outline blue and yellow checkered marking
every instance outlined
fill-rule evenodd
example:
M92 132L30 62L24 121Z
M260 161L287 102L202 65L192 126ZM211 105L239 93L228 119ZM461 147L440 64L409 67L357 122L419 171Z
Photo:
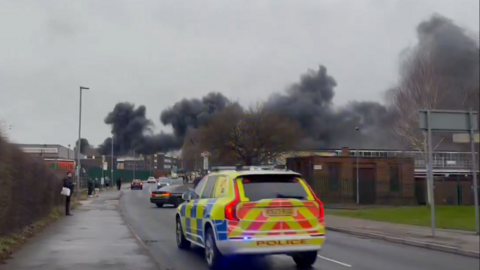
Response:
M196 199L182 205L180 209L180 215L185 225L185 232L187 232L186 237L191 240L203 244L204 226L204 219L211 219L211 212L215 203L216 203L217 199ZM226 228L221 230L226 232Z

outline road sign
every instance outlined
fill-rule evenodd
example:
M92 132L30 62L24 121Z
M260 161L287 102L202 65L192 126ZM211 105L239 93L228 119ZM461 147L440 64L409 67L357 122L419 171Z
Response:
M103 170L108 170L108 163L107 162L103 162Z
M204 170L208 170L209 167L208 156L204 156L203 159L204 162L203 167Z
M211 153L207 151L205 151L201 153L202 158L203 157L207 157L211 155Z
M470 134L466 133L461 133L457 134L453 134L453 142L458 143L469 143L470 141ZM475 143L479 143L480 139L479 133L475 133L477 134L474 134L474 141Z
M429 201L431 209L431 222L432 236L435 236L435 213L434 190L433 167L433 153L432 132L441 132L462 133L469 132L469 140L471 145L473 182L475 210L476 230L478 235L480 231L478 196L477 173L476 165L475 140L474 136L476 131L478 131L478 113L472 110L468 111L429 110L419 110L419 129L427 131L427 139L428 169L427 173L428 177L428 186Z

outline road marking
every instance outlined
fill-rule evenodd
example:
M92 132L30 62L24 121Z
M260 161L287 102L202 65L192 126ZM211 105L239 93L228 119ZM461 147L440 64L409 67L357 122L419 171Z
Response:
M351 265L338 261L332 259L319 255L316 256L318 257L325 260L341 265L347 267L352 267Z

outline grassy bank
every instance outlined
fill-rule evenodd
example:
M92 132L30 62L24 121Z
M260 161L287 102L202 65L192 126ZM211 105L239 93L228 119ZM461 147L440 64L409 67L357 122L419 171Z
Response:
M431 217L430 207L420 206L416 207L408 207L386 208L352 210L327 210L326 214L355 218L395 223L422 226L430 226L431 222L430 215ZM475 231L475 223L474 206L436 206L435 212L436 224L437 228L452 229L471 231Z
M48 216L33 224L17 232L4 237L0 239L0 265L11 256L13 252L17 251L19 249L28 242L28 240L40 232L46 227L57 220L65 214L63 205L59 207L55 207L52 211ZM87 191L80 193L79 199L73 199L71 208L73 209L81 204L80 201L87 199Z
M25 244L30 238L34 236L41 231L45 227L58 219L63 215L64 211L63 207L56 207L48 216L21 230L17 232L4 237L0 239L0 263L4 262L7 259L11 256L11 254L17 250Z

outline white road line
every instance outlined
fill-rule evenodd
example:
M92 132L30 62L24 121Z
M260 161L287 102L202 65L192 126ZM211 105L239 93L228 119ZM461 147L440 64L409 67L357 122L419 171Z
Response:
M320 258L334 263L347 267L352 267L351 265L338 261L331 259L320 255L316 255Z

